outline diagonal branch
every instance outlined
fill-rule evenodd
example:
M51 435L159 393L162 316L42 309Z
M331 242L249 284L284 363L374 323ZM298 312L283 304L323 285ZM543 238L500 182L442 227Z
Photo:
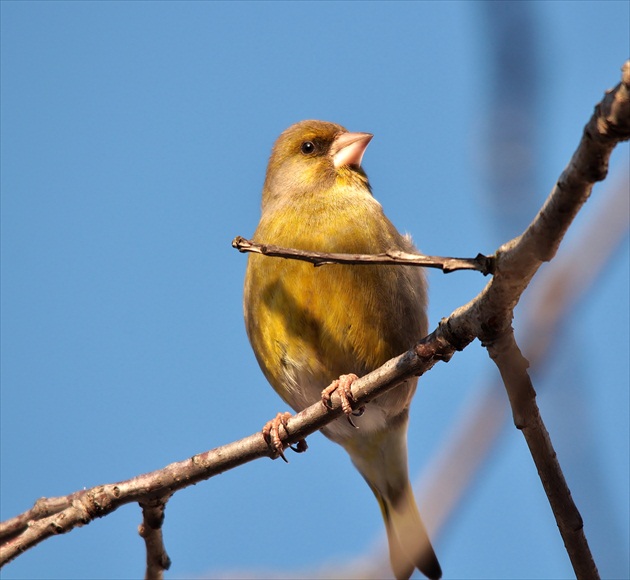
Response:
M529 364L516 344L511 328L492 343L485 346L500 372L509 397L515 424L523 433L533 458L571 561L577 578L582 579L598 579L599 575L588 545L583 528L583 520L573 500L536 402L536 395L527 370Z
M245 438L194 456L181 462L173 463L164 468L117 483L102 485L61 498L53 498L48 502L44 499L38 501L39 508L26 513L31 517L19 516L0 525L0 537L4 539L0 549L0 564L4 564L35 545L53 535L62 534L112 512L127 503L138 502L145 504L150 500L168 496L179 490L261 457L275 457L260 431ZM439 360L448 360L454 351L453 347L433 333L412 350L389 361L383 366L353 383L352 390L357 403L365 403L392 388L405 379L428 370ZM343 414L338 396L333 396L331 410L320 403L311 406L290 418L287 423L287 437L282 442L287 445L296 443Z

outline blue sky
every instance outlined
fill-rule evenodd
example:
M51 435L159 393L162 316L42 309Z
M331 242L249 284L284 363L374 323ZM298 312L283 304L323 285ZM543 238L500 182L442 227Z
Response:
M595 103L616 83L629 52L628 2L537 2L529 5L538 70L538 92L530 121L535 149L528 204L519 222L498 224L497 202L488 195L488 136L497 120L491 113L496 86L490 65L496 40L487 17L493 6L474 2L270 3L2 2L1 8L1 170L2 236L1 519L30 509L35 500L130 477L255 432L284 406L259 371L244 331L241 303L245 258L230 247L235 235L252 235L258 219L261 186L271 145L282 129L303 118L320 118L375 135L363 160L375 194L394 223L429 254L470 256L492 251L527 224L570 158ZM167 507L164 539L173 562L169 579L309 571L357 560L383 539L377 504L341 449L316 434L306 455L290 456L290 465L263 459L176 494ZM540 404L603 578L629 576L629 498L628 238L564 326L549 363L537 379ZM435 542L446 578L568 578L572 570L521 434L509 426ZM2 578L133 578L143 576L144 549L136 531L141 511L132 504L84 528L45 542L2 569ZM498 374L477 342L422 379L413 405L410 432L410 469L420 475L479 391ZM475 295L487 281L466 271L449 275L430 273L430 325ZM628 170L628 145L614 151L609 181L599 185L568 238L572 238ZM532 55L524 52L513 64L516 69Z

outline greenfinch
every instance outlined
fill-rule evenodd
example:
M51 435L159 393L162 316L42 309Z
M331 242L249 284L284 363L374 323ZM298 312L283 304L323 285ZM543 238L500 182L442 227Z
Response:
M427 333L426 284L422 270L416 267L380 265L328 265L317 268L305 262L249 254L244 287L244 314L247 333L261 370L281 398L297 412L323 399L328 400L336 387L343 401L352 410L349 386L355 376L365 375L408 349ZM253 238L255 242L311 251L373 254L394 250L409 252L416 250L408 236L401 235L384 214L381 205L375 200L361 162L372 134L349 132L338 124L310 120L295 124L282 133L273 147L264 183L260 221ZM432 579L441 578L441 569L418 511L409 480L407 461L407 428L410 403L417 385L414 377L370 402L352 421L340 417L322 429L324 434L345 449L377 498L386 527L392 569L396 578L408 579L416 568Z

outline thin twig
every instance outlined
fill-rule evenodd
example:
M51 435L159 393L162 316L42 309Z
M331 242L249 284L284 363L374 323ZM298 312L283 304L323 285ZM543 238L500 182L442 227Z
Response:
M170 495L141 501L138 504L142 507L143 521L138 530L140 536L144 539L146 548L146 565L145 580L163 580L164 572L170 568L171 562L164 546L162 530L165 508Z
M486 275L493 273L494 265L493 257L479 254L474 258L462 258L430 256L393 250L385 253L375 254L351 254L308 251L281 247L269 244L262 244L237 236L232 242L232 247L243 253L256 253L272 257L278 257L305 261L311 263L316 267L333 264L360 265L406 265L441 269L444 273L448 273L459 270L474 270Z

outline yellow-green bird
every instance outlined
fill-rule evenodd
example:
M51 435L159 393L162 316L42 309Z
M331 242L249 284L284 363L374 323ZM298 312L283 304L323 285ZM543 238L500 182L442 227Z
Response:
M246 329L260 367L278 395L297 412L322 399L322 391L343 375L342 381L333 384L347 394L353 375L362 376L413 346L427 331L426 304L426 282L419 267L328 265L316 268L309 263L250 254L245 278L244 307ZM397 231L372 195L368 179L360 164L372 134L349 132L338 124L312 120L295 124L282 133L272 149L263 190L261 218L253 239L257 242L311 251L374 254L390 250L415 251L411 240ZM410 404L418 379L411 379L370 402L353 423L341 417L322 429L326 436L343 446L377 498L386 526L392 568L396 578L409 578L416 567L431 579L441 578L441 569L418 511L408 477L407 454L407 429Z

